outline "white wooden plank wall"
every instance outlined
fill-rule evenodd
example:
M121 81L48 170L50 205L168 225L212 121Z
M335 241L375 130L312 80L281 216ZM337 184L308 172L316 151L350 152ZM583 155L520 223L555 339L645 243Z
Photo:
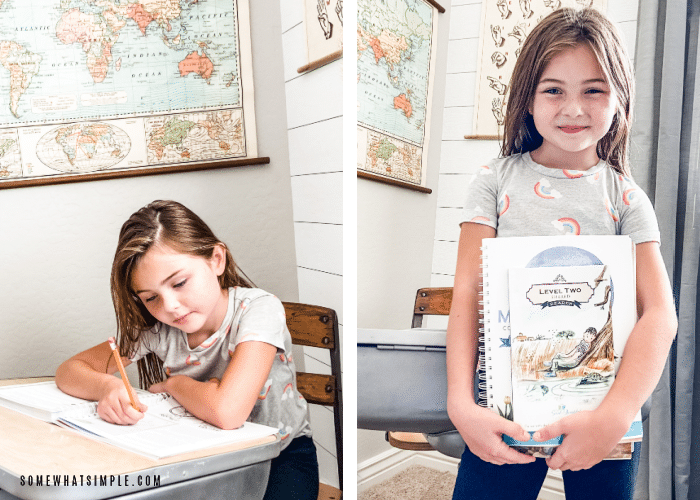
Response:
M337 312L342 336L342 67L342 60L336 61L318 69L299 75L296 70L307 63L306 44L303 21L303 0L280 1L285 72L285 83L294 225L300 302L333 308ZM335 436L332 409L311 404L310 417L319 460L321 482L338 487ZM305 371L331 374L328 353L322 349L304 348Z
M481 16L481 0L452 0L447 71L444 101L444 113L441 157L431 286L453 286L459 231L459 222L466 185L478 167L498 155L500 147L497 141L464 140L464 136L472 133L472 122ZM607 15L617 24L626 42L630 55L634 56L637 19L637 2L628 0L608 0ZM433 318L427 324L433 327L446 327L446 318Z

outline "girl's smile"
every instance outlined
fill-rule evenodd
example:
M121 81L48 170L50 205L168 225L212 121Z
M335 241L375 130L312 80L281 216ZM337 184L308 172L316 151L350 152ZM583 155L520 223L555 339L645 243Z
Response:
M565 50L554 56L544 70L537 85L530 110L537 130L543 138L542 145L530 154L536 162L549 167L573 170L585 170L597 164L599 160L596 149L598 143L608 132L618 108L617 98L611 90L593 52L587 45L582 44Z

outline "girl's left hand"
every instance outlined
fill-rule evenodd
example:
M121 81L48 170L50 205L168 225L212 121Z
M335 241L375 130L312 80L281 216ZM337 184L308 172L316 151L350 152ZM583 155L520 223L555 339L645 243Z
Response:
M166 386L167 378L166 381L161 382L151 385L148 389L149 392L154 393L159 393L168 392L166 388Z
M173 377L170 377L164 381L154 384L148 388L149 392L154 393L160 393L165 392L169 393L167 386L167 382ZM217 387L220 383L220 379L216 378L211 378L205 383L215 384ZM174 376L177 377L179 376Z
M563 434L564 438L562 443L553 455L546 460L550 469L569 470L575 471L590 468L605 458L619 442L629 428L630 423L619 422L611 415L603 415L595 411L584 411L569 415L539 430L532 438L537 441L546 441Z

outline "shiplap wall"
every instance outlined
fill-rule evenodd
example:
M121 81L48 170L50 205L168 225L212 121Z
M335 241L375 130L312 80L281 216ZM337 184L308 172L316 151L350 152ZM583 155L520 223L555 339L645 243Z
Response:
M299 74L296 70L307 63L303 15L303 0L281 0L285 84L293 209L300 302L333 308L338 314L342 338L342 66L342 59L307 73ZM332 408L311 405L311 423L318 452L321 482L338 487L334 428ZM306 371L330 374L328 352L319 349L304 348L304 364Z
M436 222L431 286L452 286L457 255L457 243L460 231L459 225L466 187L479 166L499 155L499 143L494 141L465 140L464 135L471 135L481 15L482 0L453 0L450 27L447 70L444 100L444 115L441 158L437 201ZM610 19L616 23L625 40L630 56L634 58L638 2L629 0L608 0L606 13ZM430 323L431 327L446 326L446 319L437 319Z

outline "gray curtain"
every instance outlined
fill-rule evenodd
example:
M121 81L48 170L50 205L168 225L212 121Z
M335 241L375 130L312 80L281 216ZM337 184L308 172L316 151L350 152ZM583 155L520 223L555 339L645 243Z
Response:
M700 381L700 363L695 364L696 304L698 292L698 258L700 254L700 198L700 179L698 175L700 124L700 81L696 81L698 62L698 20L700 9L700 0L640 0L635 58L635 71L637 83L636 116L632 133L632 171L636 180L649 195L655 207L661 230L661 249L673 286L679 317L678 335L663 376L652 397L645 429L642 455L634 499L669 500L700 499L700 388L694 392L694 380Z

